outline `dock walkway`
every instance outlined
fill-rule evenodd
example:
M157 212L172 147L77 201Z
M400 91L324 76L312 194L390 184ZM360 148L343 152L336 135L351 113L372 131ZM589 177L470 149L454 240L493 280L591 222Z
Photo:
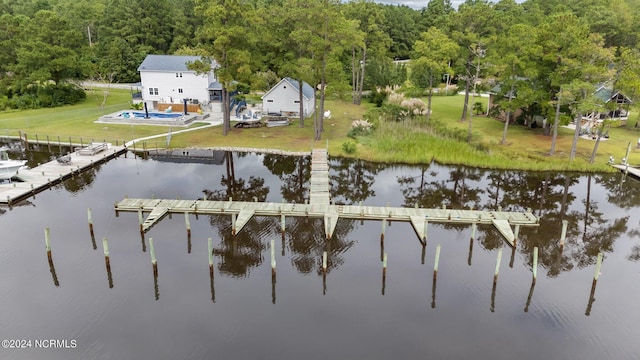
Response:
M7 182L0 184L0 203L9 204L33 195L54 185L97 164L107 161L125 152L127 148L120 146L112 146L105 144L93 144L94 146L88 151L79 150L69 154L65 162L61 163L55 159L31 169L21 169L15 177L17 181Z
M612 165L613 167L618 169L624 173L627 173L632 175L636 177L636 178L640 178L640 169L626 165L619 165L615 164L617 165Z
M232 215L232 233L236 234L254 216L281 216L282 221L287 216L297 216L324 219L326 238L332 238L338 218L351 219L389 221L407 221L411 223L420 241L426 245L428 223L490 224L494 225L510 245L514 246L515 236L510 226L515 226L517 235L520 226L539 226L539 220L531 211L521 212L413 208L374 206L346 205L335 205L330 202L327 151L314 149L312 156L312 172L309 202L305 204L277 203L263 202L191 200L125 198L115 205L116 212L138 212L141 220L141 231L146 232L168 213L179 213L205 215ZM143 222L143 213L150 213Z

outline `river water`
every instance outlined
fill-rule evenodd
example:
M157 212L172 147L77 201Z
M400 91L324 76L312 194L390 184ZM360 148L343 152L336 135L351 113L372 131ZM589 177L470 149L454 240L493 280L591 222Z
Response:
M491 226L479 226L473 241L470 226L429 224L427 245L424 251L409 223L394 222L387 226L382 249L380 222L339 220L333 239L325 241L322 220L287 218L284 238L280 233L280 218L254 217L236 237L231 236L231 219L227 216L190 216L191 240L187 236L184 215L164 218L141 239L136 213L114 213L114 204L126 196L143 198L220 199L303 202L308 195L311 158L241 153L195 152L188 157L144 159L129 153L11 207L0 207L0 339L31 341L31 349L0 349L1 359L201 359L205 358L264 359L631 359L640 355L640 308L637 304L640 287L640 182L614 174L593 175L482 170L462 167L386 165L330 158L331 195L337 203L350 204L463 208L520 211L530 208L541 219L539 227L521 227L516 251L512 251ZM532 248L539 247L538 279L532 288ZM49 227L54 268L50 268L45 249L44 229ZM599 251L604 255L601 273L592 297L595 264ZM207 238L213 241L214 276L209 276ZM272 278L269 241L275 240L277 269ZM101 239L108 239L111 273L106 270ZM157 275L152 270L148 238L154 238ZM436 282L433 272L436 244L442 246ZM569 224L564 249L559 248L563 219ZM92 208L95 244L90 235L86 209ZM497 283L493 279L499 250L503 252ZM41 153L29 153L31 165L50 155ZM328 252L328 270L323 276L322 253ZM382 253L388 256L388 266L383 278Z

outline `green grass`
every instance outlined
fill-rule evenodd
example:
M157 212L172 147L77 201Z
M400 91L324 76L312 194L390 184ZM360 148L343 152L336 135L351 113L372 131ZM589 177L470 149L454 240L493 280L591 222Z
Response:
M332 111L332 118L325 121L325 130L319 143L313 143L313 118L306 119L304 128L300 128L297 121L286 127L239 129L233 128L227 136L223 136L221 127L208 128L172 136L170 147L174 148L197 147L234 147L278 149L289 151L308 151L314 146L329 146L329 153L338 156L356 157L372 161L395 163L427 163L434 160L444 164L459 164L489 168L546 170L608 171L607 161L611 155L618 161L624 156L629 142L633 145L629 158L630 164L640 164L640 150L636 146L640 132L632 126L638 115L632 115L629 127L610 128L610 139L600 142L595 164L588 163L594 144L593 140L579 139L576 159L572 163L568 160L573 134L572 130L560 127L555 156L548 156L552 136L545 136L542 129L533 129L513 124L509 126L506 145L500 144L504 123L484 116L474 116L472 121L473 139L471 144L441 134L466 133L469 122L460 120L464 96L434 96L432 120L444 126L445 130L435 131L426 126L424 119L401 123L383 123L370 135L358 138L355 152L348 154L342 144L355 141L347 137L353 120L362 118L363 113L374 105L365 102L360 106L329 99L324 106ZM58 136L66 143L71 137L73 142L96 140L120 141L166 133L170 129L165 126L99 124L94 122L102 115L129 108L130 92L125 90L111 90L106 106L102 110L95 96L89 91L86 100L79 104L59 108L0 112L0 136L17 136L20 132L28 134L29 139L49 137L53 142ZM165 147L164 137L146 142L146 148ZM482 101L486 109L487 98L477 98L473 101ZM196 123L190 127L198 127L204 123Z

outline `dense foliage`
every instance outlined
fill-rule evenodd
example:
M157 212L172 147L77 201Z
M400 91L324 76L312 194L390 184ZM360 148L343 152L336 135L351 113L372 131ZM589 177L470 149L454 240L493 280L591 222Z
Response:
M195 54L212 56L221 66L218 75L227 90L233 90L237 81L251 84L254 89L265 89L280 77L289 76L316 85L322 114L325 93L351 93L353 102L359 104L364 91L412 82L413 88L433 89L446 79L470 91L480 78L503 84L502 91L519 94L499 104L505 112L534 105L538 112L551 120L556 110L574 115L587 112L597 106L589 90L597 83L606 82L634 98L640 94L640 54L637 49L640 38L640 0L529 0L519 3L512 0L467 0L455 10L449 0L431 0L421 10L363 0L344 2L334 0L0 0L0 107L55 106L73 101L74 96L64 93L73 81L85 79L110 82L138 82L137 67L147 54ZM410 59L415 67L412 71L392 60ZM461 117L467 118L473 104L471 99ZM318 121L318 138L323 126L321 117Z

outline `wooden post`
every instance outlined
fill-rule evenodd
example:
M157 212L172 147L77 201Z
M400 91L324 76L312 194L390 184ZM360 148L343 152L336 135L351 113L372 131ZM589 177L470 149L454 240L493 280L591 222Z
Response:
M589 316L591 312L592 306L595 300L595 293L598 279L599 279L602 261L603 259L603 253L599 251L597 258L595 269L594 276L590 293L590 295L586 311L585 312L585 316Z
M276 267L275 248L275 240L271 240L270 243L271 262L272 275L273 273L274 275L276 271Z
M563 220L562 223L562 228L560 242L559 244L560 248L561 253L564 247L566 234L568 223L568 221L567 220Z
M139 226L139 230L142 235L144 233L143 228L143 213L141 208L139 209L138 210L138 214Z
M518 240L520 228L520 224L516 224L514 227L514 247L516 247Z
M601 252L599 252L597 256L597 258L594 276L594 281L596 281L599 279L602 261L603 259L603 253Z
M50 240L50 230L48 227L44 229L45 239L45 243L47 254L48 259L50 264L52 263L52 258Z
M388 256L387 253L384 253L383 257L382 266L383 264L382 277L382 287L381 294L384 295L385 295L386 280L387 260Z
M495 268L494 277L497 279L499 273L500 263L501 265L501 260L503 249L501 248L498 250L496 264Z
M154 277L157 277L157 262L155 254L155 250L153 240L153 238L149 238L149 243L151 260L153 268Z
M48 134L46 137L47 141L48 151L51 152L51 147L50 142Z
M89 226L90 234L91 237L94 250L98 249L97 248L94 232L93 226L92 213L92 209L90 208L88 208L87 213Z
M437 275L439 265L439 261L441 248L441 244L437 244L436 248L434 266L434 279Z
M473 222L471 227L471 231L469 247L468 261L467 261L469 266L473 265L472 264L472 256L473 246L475 238L476 231L477 227L477 223Z
M212 243L212 239L210 236L208 239L208 253L209 269L210 275L212 278L214 269L213 268L213 253L212 255L213 248Z
M533 263L532 265L533 279L534 284L537 278L538 258L538 247L534 247L533 252Z
M285 215L283 214L281 214L281 233L284 237L285 231Z
M381 241L385 240L384 239L386 228L387 221L386 219L382 219L382 224L381 237Z
M109 288L113 288L113 281L110 264L110 256L108 246L107 238L103 236L102 244L103 242L103 248L105 260L105 264L107 272L108 278Z
M231 214L232 226L232 235L235 236L236 234L236 214L234 213Z
M191 237L191 228L189 214L188 212L184 212L186 229L187 231L187 235L190 240Z
M322 263L322 269L324 274L326 274L327 268L327 251L323 252Z

